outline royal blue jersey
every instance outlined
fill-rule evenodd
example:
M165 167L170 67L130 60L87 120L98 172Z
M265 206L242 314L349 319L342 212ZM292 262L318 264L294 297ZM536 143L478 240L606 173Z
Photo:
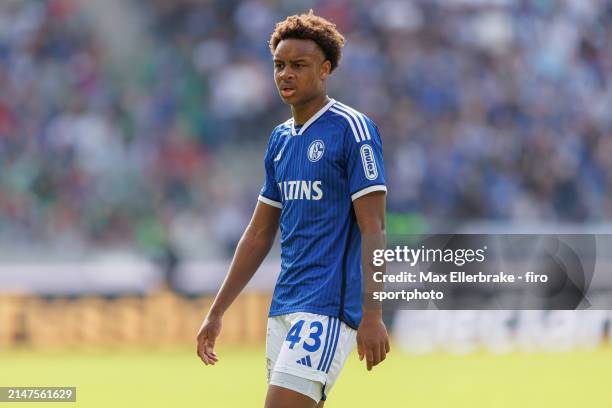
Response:
M302 126L296 129L292 119L276 127L271 134L265 160L265 181L259 197L260 202L280 208L281 256L281 270L275 288L269 315L273 316L296 312L308 312L337 317L353 328L357 328L361 318L361 237L352 204L353 200L374 191L386 191L381 140L377 127L369 118L353 109L332 99Z

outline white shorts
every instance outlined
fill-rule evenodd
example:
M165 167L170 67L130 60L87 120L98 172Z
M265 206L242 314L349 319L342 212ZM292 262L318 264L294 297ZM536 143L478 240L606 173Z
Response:
M268 318L266 350L268 378L269 383L294 390L308 396L318 402L325 399L336 380L347 358L356 344L356 331L348 326L337 318L316 314L300 312L277 316Z

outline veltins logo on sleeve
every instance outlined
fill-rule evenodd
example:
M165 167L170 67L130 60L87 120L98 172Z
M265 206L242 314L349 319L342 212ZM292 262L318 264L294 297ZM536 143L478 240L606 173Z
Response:
M310 161L313 162L320 160L323 155L325 147L323 141L319 140L314 140L310 145L308 149L307 156Z
M361 156L365 174L366 178L370 180L375 180L378 176L378 172L374 155L372 147L368 144L364 144L360 149Z

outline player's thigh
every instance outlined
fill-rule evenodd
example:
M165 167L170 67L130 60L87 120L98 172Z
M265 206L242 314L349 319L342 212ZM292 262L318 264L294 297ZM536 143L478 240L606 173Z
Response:
M269 385L265 403L265 408L314 408L318 407L317 402L311 398L301 393L284 387L270 384L272 385Z

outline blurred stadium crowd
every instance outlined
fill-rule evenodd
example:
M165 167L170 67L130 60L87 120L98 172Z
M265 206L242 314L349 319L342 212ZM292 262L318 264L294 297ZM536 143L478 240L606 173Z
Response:
M86 5L76 0L2 0L0 12L0 241L10 243L59 243L76 246L123 245L154 253L177 238L182 249L214 257L232 249L251 213L261 182L263 154L270 130L291 114L275 93L267 41L276 21L309 8L335 22L347 38L343 59L329 86L330 96L365 112L378 123L384 142L390 213L414 214L436 223L479 219L566 222L610 220L612 212L612 0L553 0L353 1L193 0L130 0L129 9L144 34L132 60L119 64L113 57L113 45ZM112 28L121 38L121 25Z

